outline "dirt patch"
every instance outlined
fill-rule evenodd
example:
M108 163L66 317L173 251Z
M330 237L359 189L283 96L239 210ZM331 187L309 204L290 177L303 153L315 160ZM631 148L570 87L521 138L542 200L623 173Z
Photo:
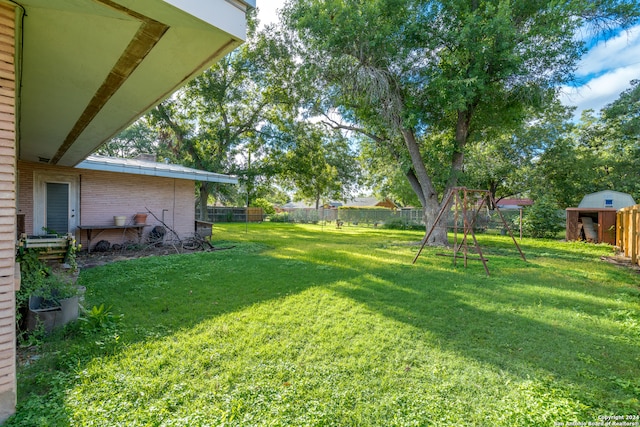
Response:
M601 256L600 258L601 260L615 265L623 268L627 268L633 270L640 275L640 265L632 263L631 259L620 255L615 255L613 256Z
M130 248L100 252L81 252L77 254L76 261L80 269L90 268L107 264L114 262L152 256L163 256L183 253L206 252L218 251L231 249L235 247L234 245L221 247L214 246L210 244L205 244L202 246L175 246L174 245L149 245L144 247L129 249Z
M152 256L163 256L177 254L178 252L174 247L164 245L162 246L152 246L136 249L132 249L112 250L104 252L90 252L92 253L82 252L78 253L76 260L79 268L82 269L90 268L107 264L114 262Z

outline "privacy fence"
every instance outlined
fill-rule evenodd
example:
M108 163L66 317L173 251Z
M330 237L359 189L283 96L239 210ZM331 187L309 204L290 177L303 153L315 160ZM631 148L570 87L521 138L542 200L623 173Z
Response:
M636 205L631 207L623 208L617 212L616 243L625 257L629 257L634 264L640 264L639 252L640 250L640 205Z

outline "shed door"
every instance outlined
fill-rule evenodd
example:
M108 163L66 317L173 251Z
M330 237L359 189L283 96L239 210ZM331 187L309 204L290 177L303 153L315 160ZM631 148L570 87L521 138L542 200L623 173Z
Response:
M600 242L607 243L611 245L615 245L616 243L615 229L617 216L616 215L617 211L601 211L599 216L600 226Z
M56 183L46 182L46 221L45 226L48 231L52 231L59 234L65 234L69 232L69 183Z

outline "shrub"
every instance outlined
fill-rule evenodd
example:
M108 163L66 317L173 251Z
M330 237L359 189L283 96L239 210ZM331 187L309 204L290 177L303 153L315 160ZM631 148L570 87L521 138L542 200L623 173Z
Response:
M24 329L23 315L27 313L30 297L41 297L43 306L58 306L61 300L78 295L78 289L75 283L77 271L77 265L75 261L77 249L73 240L73 247L67 250L66 258L69 268L53 269L43 261L39 259L40 249L32 248L19 247L16 256L16 261L20 263L21 284L16 294L15 314L16 318L16 329L18 341L22 343L29 339Z
M287 212L280 212L282 213L277 213L270 215L269 219L270 219L271 222L289 222L289 213Z
M19 325L22 319L22 314L27 308L30 296L40 291L46 287L45 282L52 272L48 266L38 258L39 250L35 249L27 249L21 246L17 252L16 261L20 263L21 283L20 288L16 293L16 321Z
M262 208L264 213L267 215L271 215L275 213L275 209L272 203L271 203L267 200L263 198L258 198L252 203L252 207L258 207Z
M81 330L86 333L94 333L106 331L109 332L115 332L119 324L122 320L124 316L122 315L116 315L111 312L111 307L105 307L104 303L99 306L94 306L89 310L83 310L83 316L79 319L81 322Z
M560 231L564 228L558 207L555 201L548 196L544 196L539 199L530 207L524 211L523 220L523 231L528 235L535 238L553 238Z
M388 229L399 230L424 230L426 226L413 222L409 221L404 218L396 217L387 220L383 223L382 228Z

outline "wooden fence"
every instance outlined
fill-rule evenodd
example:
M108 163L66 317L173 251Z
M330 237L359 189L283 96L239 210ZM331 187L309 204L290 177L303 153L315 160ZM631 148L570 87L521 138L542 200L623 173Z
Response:
M632 262L640 264L639 252L640 250L640 205L631 206L617 211L616 232L616 243L625 257L631 258Z

